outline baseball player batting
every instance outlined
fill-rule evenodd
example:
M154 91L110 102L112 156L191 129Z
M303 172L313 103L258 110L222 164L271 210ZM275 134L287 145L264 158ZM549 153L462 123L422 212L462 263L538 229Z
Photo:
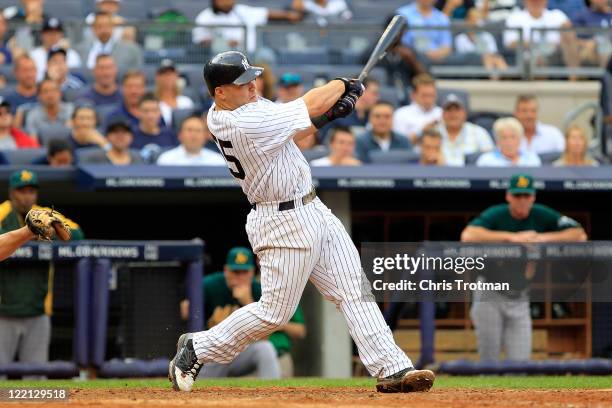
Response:
M260 262L262 295L259 301L246 305L209 330L180 335L176 354L169 364L169 378L175 390L190 391L202 365L210 362L229 363L249 344L270 334L286 324L294 313L308 279L343 313L362 360L371 375L377 377L377 390L381 392L429 391L435 379L433 371L414 369L411 361L395 342L375 301L365 301L362 286L363 273L357 249L341 223L318 198L313 187L309 165L294 142L294 138L306 136L334 119L349 115L364 90L360 80L339 78L308 92L300 99L280 105L256 95L255 79L263 72L263 68L251 66L244 55L233 50L216 55L204 66L204 76L208 89L214 100L207 117L208 126L228 165L230 173L236 178L252 206L247 218L246 229L250 243Z

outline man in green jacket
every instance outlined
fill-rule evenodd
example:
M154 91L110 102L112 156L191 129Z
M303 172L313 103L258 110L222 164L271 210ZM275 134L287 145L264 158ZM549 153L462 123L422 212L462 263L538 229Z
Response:
M40 363L48 361L48 353L51 330L50 318L52 303L53 263L47 269L37 268L30 270L11 268L11 263L2 263L0 267L0 365L11 363L17 353L19 361ZM39 184L37 174L27 170L13 172L9 181L9 199L0 204L0 233L22 230L25 225L25 217L30 209L42 209L37 205ZM79 226L67 218L61 217L71 231L72 239L83 239L83 233Z

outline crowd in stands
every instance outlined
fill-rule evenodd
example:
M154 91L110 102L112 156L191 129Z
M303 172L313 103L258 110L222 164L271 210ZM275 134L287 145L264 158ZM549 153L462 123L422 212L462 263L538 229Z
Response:
M447 27L451 21L465 21L469 26L480 27L485 20L501 21L508 27L521 27L524 39L515 31L505 31L501 43L506 50L517 46L547 48L537 55L545 59L584 60L602 64L603 39L570 33L549 32L532 46L530 29L578 26L606 26L612 23L612 11L606 0L592 0L588 7L580 0L552 1L540 0L463 0L415 0L396 9L415 30L406 31L385 61L403 72L405 99L385 100L380 93L387 84L373 79L365 80L366 89L353 113L296 142L313 166L354 165L389 162L452 166L490 166L597 165L597 161L588 154L588 131L573 125L565 133L538 120L538 101L534 95L520 95L514 111L486 128L470 120L469 103L460 92L440 92L433 77L426 72L430 64L476 53L494 77L509 66L493 35L482 31L463 31L453 38L451 32L427 27ZM211 102L204 90L189 86L189 79L170 58L157 62L154 73L145 62L143 47L138 43L136 30L121 14L121 0L96 0L96 11L85 17L84 31L75 45L66 35L64 21L44 13L45 0L24 0L0 13L0 65L12 66L10 84L0 81L0 152L10 159L10 150L29 148L48 149L33 161L54 166L87 163L186 165L224 165L204 120ZM351 3L343 0L296 0L279 3L277 9L257 6L257 2L237 3L233 0L213 0L193 18L198 25L191 33L193 43L210 47L243 47L257 55L256 35L248 35L246 45L240 27L209 28L210 24L246 25L248 31L272 21L343 21L352 19ZM299 97L312 86L299 72L286 71L276 79L274 65L265 64L264 75L256 81L259 95L283 104Z

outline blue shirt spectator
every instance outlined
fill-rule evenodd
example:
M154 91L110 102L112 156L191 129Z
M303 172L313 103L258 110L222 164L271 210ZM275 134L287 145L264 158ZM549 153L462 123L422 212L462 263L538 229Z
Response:
M176 147L179 143L176 134L171 128L160 128L158 133L148 133L140 128L137 127L133 129L133 141L130 146L130 148L140 149L149 144L155 144L161 147Z
M418 53L423 54L432 59L442 59L450 53L452 44L452 38L450 30L430 29L408 29L403 35L401 41L403 45L415 49ZM417 0L416 2L402 7L397 10L397 13L405 17L410 28L423 27L449 27L450 21L446 15L433 7L434 0ZM442 52L442 49L446 51L443 55L437 56L431 52Z
M395 149L412 150L412 145L406 137L392 131L394 106L388 102L380 101L370 108L369 119L372 129L366 132L357 138L356 152L356 156L361 162L370 162L369 153L374 150L380 150L387 151Z
M118 71L116 65L112 56L102 54L97 57L93 71L94 83L90 86L84 89L79 98L79 103L81 100L86 101L95 106L110 105L118 105L122 100L122 94L119 89L117 83L117 79Z
M586 10L586 4L585 0L548 0L546 8L551 10L558 9L564 12L569 17L573 16Z
M612 9L608 3L608 0L591 0L590 8L584 10L572 16L572 24L576 27L585 27L608 28L612 27ZM592 36L588 34L579 34L579 38L591 38Z
M122 96L118 88L113 92L109 94L103 94L97 91L93 85L85 88L84 92L80 95L77 101L78 104L85 103L91 104L95 106L108 105L119 105L122 101Z

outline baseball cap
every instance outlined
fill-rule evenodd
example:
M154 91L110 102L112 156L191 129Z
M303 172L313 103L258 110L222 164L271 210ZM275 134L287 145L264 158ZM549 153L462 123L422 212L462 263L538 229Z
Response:
M287 72L282 75L279 80L279 86L286 87L294 86L303 84L302 83L302 79L301 75L297 73Z
M11 105L9 101L1 97L0 98L0 107L2 107L7 108L10 113L11 110Z
M509 187L507 191L511 194L535 194L536 190L534 186L534 181L532 176L528 174L520 173L512 176L511 178Z
M59 54L63 54L65 58L67 55L67 51L64 49L60 47L54 47L50 49L48 53L48 60L52 58L54 55Z
M447 94L442 103L442 108L445 109L453 105L457 106L461 108L465 108L464 104L460 97L453 93L449 93L451 94Z
M128 119L122 116L115 116L117 117L112 117L106 127L106 134L119 130L123 130L127 131L132 132L132 128Z
M29 186L38 187L38 177L36 173L28 170L19 170L12 173L9 180L9 186L11 189L15 189L24 187Z
M226 260L226 265L229 269L233 271L238 270L244 270L254 268L254 264L253 253L248 248L244 247L234 247L228 252Z
M58 18L52 17L44 20L42 28L42 31L63 31L63 27L62 23Z
M160 63L159 68L158 66L157 72L158 74L170 71L174 71L175 72L177 71L176 67L174 63L171 59L163 59Z

